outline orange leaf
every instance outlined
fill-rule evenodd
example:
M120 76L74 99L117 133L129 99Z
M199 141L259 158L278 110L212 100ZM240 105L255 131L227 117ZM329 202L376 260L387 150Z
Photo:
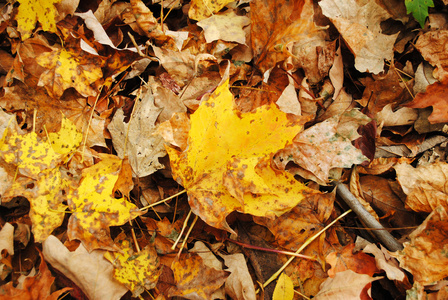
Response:
M438 123L444 123L448 122L448 112L447 108L448 104L448 100L447 96L448 90L448 81L441 82L436 82L426 87L426 92L417 94L413 100L405 105L406 107L415 108L423 108L431 106L434 108L431 114L428 118L428 121L433 124Z
M256 0L250 2L251 12L251 40L252 48L256 64L260 69L263 72L273 67L278 62L283 60L290 55L286 52L287 44L299 40L303 35L307 35L317 30L313 22L308 18L301 18L302 9L305 4L306 0L301 0L283 1L279 0L271 1Z
M3 300L11 300L15 299L28 300L57 300L59 296L71 289L72 288L65 288L55 292L51 294L51 288L55 278L51 274L43 257L41 253L39 252L41 258L41 262L39 268L39 274L33 277L26 277L23 282L22 288L15 288L12 281L0 287L0 298Z
M181 296L188 299L212 299L211 296L218 288L222 286L229 275L228 272L216 270L216 269L205 266L201 257L195 253L189 253L188 255L182 256L177 260L172 263L171 269L173 269L176 286L171 288L169 291L169 297L176 296Z

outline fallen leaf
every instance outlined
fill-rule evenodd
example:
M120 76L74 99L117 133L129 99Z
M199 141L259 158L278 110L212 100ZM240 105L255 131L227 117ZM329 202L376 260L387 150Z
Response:
M403 163L395 165L394 168L397 174L397 179L407 197L405 202L406 206L417 212L424 212L431 213L436 207L441 206L448 209L448 195L446 191L446 179L448 175L448 163L439 161L428 165L418 166L416 169L409 164Z
M22 36L21 35L22 40L28 39L31 35L36 25L37 20L45 31L49 31L55 33L57 32L56 24L55 20L57 15L57 11L55 5L62 0L50 0L52 1L40 0L35 1L33 0L22 0L18 2L21 3L20 4L16 18L18 25L18 29Z
M3 250L7 251L9 255L14 255L14 226L7 222L8 223L5 223L0 232L0 254Z
M273 295L273 300L292 300L294 296L294 288L293 283L290 277L284 273L282 273L279 277L277 281Z
M352 0L348 1L342 0L324 0L318 3L322 9L323 14L329 18L341 34L348 46L355 56L355 68L361 72L368 72L378 74L384 70L384 60L392 60L394 55L393 47L398 34L388 35L383 34L380 25L381 22L391 17L387 11L374 1L360 1Z
M118 178L123 161L114 155L100 154L102 160L91 167L83 169L82 176L79 186L75 189L70 189L67 198L69 207L72 213L68 225L68 236L71 240L75 239L79 239L89 251L100 248L113 251L118 251L117 247L113 242L109 234L109 226L116 226L121 225L135 218L143 213L133 204L129 202L124 198L118 199L114 198L113 189Z
M436 67L433 73L434 78L438 79L439 81L443 81L448 78L448 62L447 57L443 55L444 51L448 38L448 30L443 30L429 31L419 36L415 46L420 52L425 60L429 62L432 66Z
M117 153L120 158L128 157L134 173L138 177L143 177L151 174L164 167L159 161L160 158L166 155L162 136L154 134L156 130L155 123L162 109L155 107L154 102L154 97L149 87L143 88L141 97L136 99L131 119L128 123L124 122L125 116L122 108L118 109L108 127L111 134L114 147Z
M269 163L270 155L282 147L296 135L302 126L297 122L289 121L286 115L273 104L259 108L253 113L239 113L234 107L233 98L228 88L228 79L214 91L207 101L202 102L199 108L191 117L191 128L189 134L188 148L183 153L167 146L174 177L179 179L187 190L190 205L194 213L201 217L205 222L214 227L227 229L231 231L225 219L228 214L236 210L254 215L271 217L282 214L292 208L304 198L304 194L313 192L297 182L291 174L274 170Z
M231 273L226 280L225 285L226 294L228 294L232 299L251 300L256 300L256 295L254 285L250 274L247 265L244 255L241 253L235 253L237 254L220 255L224 260L225 265L229 268L225 270Z
M250 2L251 8L251 44L256 66L263 72L274 67L276 63L284 60L291 55L287 50L288 44L292 43L317 31L318 29L312 21L312 17L308 16L300 16L306 1L301 0L287 1L266 1L258 0Z
M398 267L398 263L388 252L385 248L381 246L381 251L375 244L369 243L363 250L364 253L368 253L374 255L374 256L378 269L383 270L386 274L387 278L393 280L404 281L406 278L404 271Z
M412 232L409 236L410 241L403 244L404 249L390 254L400 261L400 266L413 274L413 280L423 285L427 285L443 279L448 276L448 259L446 255L448 248L446 241L448 238L448 215L444 207L438 205L434 210L416 230Z
M104 257L106 251L100 250L95 250L90 253L80 244L76 251L70 252L55 236L51 235L43 243L43 254L46 261L72 281L83 291L90 300L100 300L104 299L119 300L127 292L127 288L116 281L113 277L113 266Z
M212 299L211 296L214 292L222 286L229 275L227 272L218 270L205 266L201 257L195 253L188 253L190 254L180 256L179 259L173 262L171 268L173 270L176 285L170 289L168 295L169 297L180 296L187 299L204 300Z
M319 292L313 299L319 300L348 299L370 299L371 287L371 282L377 280L381 279L383 277L376 277L374 278L368 275L364 274L358 274L349 269L345 271L336 273L335 278L329 278L322 284Z
M448 113L446 107L448 104L448 100L446 94L448 91L448 81L446 82L436 82L427 86L426 92L422 93L418 93L415 97L411 102L405 104L406 107L413 108L425 108L431 106L434 108L431 114L428 118L428 121L432 124L440 123L444 123L448 122Z
M49 300L57 300L63 294L70 290L70 288L64 288L60 290L56 291L52 293L52 285L55 278L53 277L44 260L41 253L39 252L41 258L41 262L39 268L39 272L36 276L30 277L26 277L23 282L21 288L17 288L13 287L13 282L11 281L4 285L0 287L0 298L6 300L22 299L25 300L38 300L42 299Z
M432 0L405 0L406 9L408 14L412 13L413 17L417 20L422 28L424 27L426 19L428 16L428 11L429 7L434 7L434 4Z
M116 280L128 288L132 293L133 297L139 297L145 290L150 290L156 286L160 273L159 258L153 246L149 245L146 246L138 252L134 251L131 244L123 235L119 235L115 240L116 244L120 246L120 252L108 252L104 254L104 257L111 262L114 267L113 275Z
M213 15L219 11L225 6L233 0L192 0L190 6L188 13L188 17L193 20L200 21L205 19Z
M233 10L229 10L220 14L216 14L206 19L200 21L196 24L202 28L203 28L205 37L207 44L217 40L221 40L231 42L235 42L241 44L246 44L246 34L242 27L248 26L250 23L250 19L245 16L237 16Z
M86 53L82 55L79 53L70 52L64 49L60 49L50 52L46 52L40 55L36 59L37 63L47 69L40 77L38 85L44 87L50 95L57 98L61 97L65 90L71 87L75 88L82 96L97 96L97 91L90 85L104 76L101 69L102 61L99 57Z
M295 137L293 144L289 145L275 154L274 161L276 166L281 169L285 169L288 162L292 161L305 171L297 170L302 177L311 179L323 185L327 184L329 178L330 170L337 167L344 168L349 168L354 164L359 164L367 160L360 150L355 148L350 142L359 136L357 132L358 127L369 122L369 118L355 109L345 113L341 116L335 116L313 126L307 129Z
M64 218L64 211L67 206L63 203L65 199L64 195L67 183L63 178L61 166L77 148L81 144L82 136L71 122L64 118L63 120L60 131L56 133L49 133L50 141L43 141L38 138L35 132L33 132L21 135L16 132L7 133L4 137L3 143L0 148L0 155L6 163L16 166L19 174L24 175L17 179L2 197L12 198L16 196L25 196L30 202L31 208L30 217L33 224L32 231L33 231L35 240L41 242L47 238L55 228L61 225ZM21 153L20 157L15 153Z
M337 273L342 272L347 270L351 270L359 274L366 274L372 277L375 273L379 273L379 270L377 269L375 259L365 253L358 251L359 252L354 251L355 246L354 242L344 247L341 252L333 252L326 256L326 262L331 265L331 269L327 272L330 277L334 278Z

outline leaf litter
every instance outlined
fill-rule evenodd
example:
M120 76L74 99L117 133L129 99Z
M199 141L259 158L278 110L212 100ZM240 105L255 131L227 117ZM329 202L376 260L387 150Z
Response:
M447 205L446 197L447 141L446 137L447 29L446 1L301 0L175 1L22 1L2 1L0 19L0 230L0 299L55 299L66 296L76 299L285 299L387 299L443 298L447 289L446 247ZM356 212L348 214L348 198L357 201Z

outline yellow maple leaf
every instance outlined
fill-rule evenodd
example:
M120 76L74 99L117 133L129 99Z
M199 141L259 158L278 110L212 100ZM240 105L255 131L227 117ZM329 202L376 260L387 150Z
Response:
M190 8L188 14L189 18L195 20L200 21L207 18L211 16L215 13L219 11L229 3L234 1L232 0L192 0L190 4Z
M133 293L133 297L138 297L145 289L148 290L154 288L161 273L159 259L155 248L150 245L148 245L139 252L134 252L129 242L123 238L122 233L116 238L116 243L120 244L121 252L106 252L103 256L114 265L114 278L128 288Z
M60 49L49 52L44 52L36 58L37 63L48 70L41 74L38 85L45 87L50 96L60 98L65 90L71 87L75 88L82 96L97 96L97 91L90 85L104 76L101 69L101 58L90 54L84 53L83 54L70 52L64 49Z
M203 102L198 109L191 117L191 125L187 149L182 153L173 148L167 147L171 162L174 177L180 179L188 194L190 205L194 213L201 217L209 225L231 231L225 219L228 214L235 210L257 216L275 217L288 211L302 200L305 194L313 192L295 180L293 176L287 172L275 170L271 167L271 155L288 144L301 129L300 120L290 120L286 114L279 110L275 104L260 107L255 112L241 113L234 108L233 97L229 90L228 79L214 91L208 100Z
M58 13L56 8L54 5L62 0L17 0L20 4L16 18L18 25L18 30L21 34L22 40L28 39L35 27L37 21L39 21L42 27L45 31L56 32L56 23L55 19Z
M115 155L103 154L98 154L102 159L100 162L88 168L83 169L81 181L79 187L70 190L67 196L68 200L68 205L73 213L69 220L68 227L68 235L70 239L80 239L88 251L99 248L114 251L119 250L112 240L109 234L109 226L120 226L143 213L133 204L129 202L124 198L116 199L113 192L116 183L118 179L122 164L122 160Z
M76 130L74 124L64 117L62 121L60 132L48 134L53 141L44 141L40 140L35 132L28 133L22 135L16 132L5 131L0 148L0 155L6 163L16 166L17 170L20 175L5 194L10 198L17 196L24 196L30 201L30 218L33 224L32 229L34 236L36 242L41 242L47 238L55 228L62 224L64 217L64 211L67 206L62 203L64 201L62 192L66 186L66 182L63 180L60 168L72 151L73 151L81 144L82 134Z

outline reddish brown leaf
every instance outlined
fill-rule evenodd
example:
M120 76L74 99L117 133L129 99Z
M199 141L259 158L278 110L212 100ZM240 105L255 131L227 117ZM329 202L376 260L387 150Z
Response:
M448 81L443 82L436 82L430 85L426 88L426 92L417 94L412 102L405 104L406 107L415 108L423 108L431 106L433 107L433 113L428 117L429 122L433 124L438 123L444 123L448 122L448 112L447 108L448 104Z

